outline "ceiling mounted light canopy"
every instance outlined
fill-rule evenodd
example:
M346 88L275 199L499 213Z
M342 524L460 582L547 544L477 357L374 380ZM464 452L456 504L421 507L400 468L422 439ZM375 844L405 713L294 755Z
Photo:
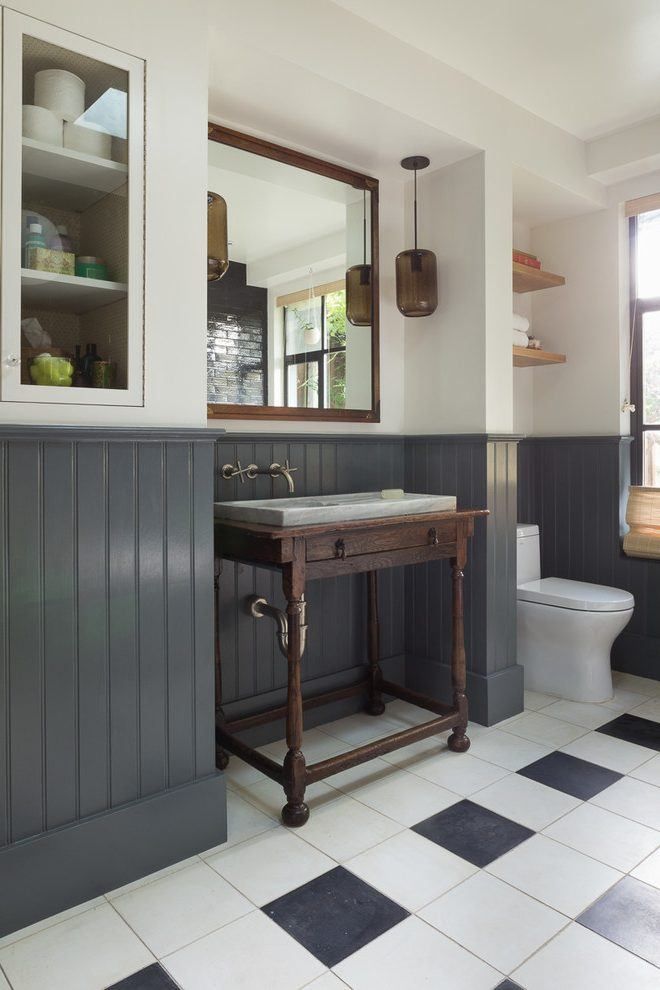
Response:
M372 270L371 265L367 263L367 256L366 191L363 189L363 263L349 267L346 272L346 317L353 326L370 326L372 322Z
M431 163L427 156L412 156L403 159L400 164L404 169L414 171L414 249L401 251L396 258L396 297L398 310L406 317L421 317L431 315L437 307L438 301L437 278L437 262L435 254L429 250L417 248L417 171L424 169Z
M223 197L213 192L207 192L207 199L208 208L207 217L207 282L220 280L229 268L227 221L227 206Z

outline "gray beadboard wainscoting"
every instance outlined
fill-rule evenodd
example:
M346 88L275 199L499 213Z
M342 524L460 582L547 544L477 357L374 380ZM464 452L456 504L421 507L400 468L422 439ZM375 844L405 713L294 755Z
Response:
M625 506L630 475L630 437L600 436L596 437L566 437L528 438L519 444L519 521L538 523L540 527L542 574L609 585L627 590L635 596L635 610L631 622L614 644L613 664L616 669L660 680L660 561L626 557L622 552L621 541L625 526Z
M224 777L214 767L212 627L212 519L214 439L206 431L66 429L66 428L0 427L0 889L0 934L4 934L219 843L226 837Z

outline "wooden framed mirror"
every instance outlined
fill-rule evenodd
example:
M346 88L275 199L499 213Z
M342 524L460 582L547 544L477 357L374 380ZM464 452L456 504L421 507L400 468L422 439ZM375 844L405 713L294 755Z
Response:
M209 419L241 419L376 422L380 421L379 346L378 180L220 125L208 123L208 190L225 201L229 265L209 262L208 301L207 320L207 402Z

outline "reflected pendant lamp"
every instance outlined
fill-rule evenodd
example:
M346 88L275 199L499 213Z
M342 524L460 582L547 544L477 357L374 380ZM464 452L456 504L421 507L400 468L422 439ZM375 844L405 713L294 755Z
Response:
M372 266L366 262L367 251L366 191L363 191L363 263L349 267L346 272L346 318L353 326L370 326L372 322Z
M223 197L213 192L207 192L207 199L208 210L207 215L207 282L220 280L229 268L227 221L227 206Z
M417 171L426 168L430 163L429 158L424 156L412 156L403 159L400 164L404 169L414 171L414 249L401 251L396 258L396 300L399 311L406 317L421 317L431 315L437 307L438 301L437 274L437 265L436 256L432 251L418 248L417 243Z

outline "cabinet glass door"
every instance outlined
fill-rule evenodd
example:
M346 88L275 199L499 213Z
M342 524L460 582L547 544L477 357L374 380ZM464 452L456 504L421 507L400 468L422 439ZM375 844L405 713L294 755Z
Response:
M3 105L3 281L2 400L88 404L141 405L143 401L143 114L144 62L17 13L5 10L3 35L5 74Z

